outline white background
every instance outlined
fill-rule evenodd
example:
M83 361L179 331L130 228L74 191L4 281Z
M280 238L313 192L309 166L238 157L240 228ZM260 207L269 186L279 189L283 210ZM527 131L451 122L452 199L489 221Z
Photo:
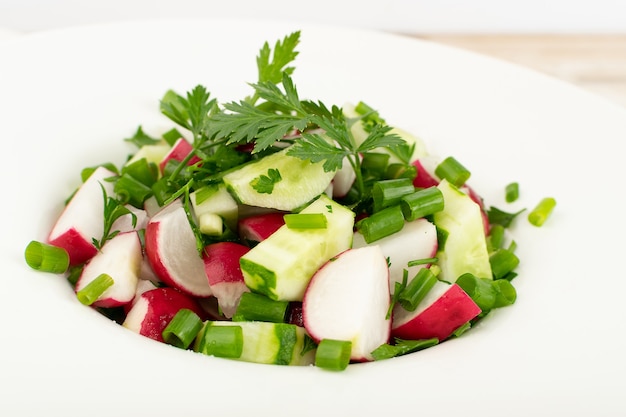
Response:
M262 17L344 25L408 33L476 32L505 33L531 32L536 33L626 33L626 0L307 0L119 0L0 0L0 28L26 32L119 20L172 17Z

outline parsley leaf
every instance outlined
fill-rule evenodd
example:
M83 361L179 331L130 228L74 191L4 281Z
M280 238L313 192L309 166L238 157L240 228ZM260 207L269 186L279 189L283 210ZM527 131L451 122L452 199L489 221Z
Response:
M144 132L140 125L137 130L133 136L129 138L124 139L124 140L133 144L138 148L140 148L145 145L153 145L160 142L160 140L151 137Z
M209 112L216 108L217 104L216 100L211 98L209 93L204 86L198 85L189 92L183 97L171 90L167 91L160 103L160 108L162 113L176 123L192 132L194 139L194 144L207 139L203 137L203 130L209 117Z
M300 40L300 31L296 31L284 37L281 43L280 40L275 43L273 54L268 42L265 42L256 59L258 70L258 80L260 83L264 82L281 83L284 73L291 75L296 68L286 66L297 58L298 53L295 49Z
M101 185L104 201L104 226L103 235L100 241L93 237L92 242L97 249L101 249L107 241L115 237L119 232L119 230L111 230L115 221L119 218L130 213L132 220L133 228L136 224L137 216L133 213L119 200L113 197L107 195L105 188Z
M504 227L504 228L508 228L516 217L527 209L522 209L517 212L513 213L506 212L495 207L491 206L489 210L487 210L488 219L490 224L498 224Z
M273 169L269 168L267 174L268 175L262 175L250 181L250 185L259 193L263 193L270 194L273 192L274 185L282 180L281 174L278 169Z

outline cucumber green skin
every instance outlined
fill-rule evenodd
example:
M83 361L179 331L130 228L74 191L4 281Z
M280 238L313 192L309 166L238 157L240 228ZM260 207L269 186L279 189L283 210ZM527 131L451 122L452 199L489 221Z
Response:
M261 293L274 300L301 301L308 283L315 272L331 258L351 247L353 235L354 212L323 195L300 212L302 213L324 213L327 218L327 229L296 230L283 226L240 258L240 264L246 285L254 292Z
M212 321L207 323L216 326L240 326L243 333L243 347L242 354L237 360L256 363L298 366L310 365L314 363L315 349L304 352L306 333L304 328L289 323L250 322ZM202 330L196 338L196 352L202 337Z
M278 210L291 211L308 203L322 193L330 184L336 172L325 172L323 168L323 162L315 163L287 155L288 148L246 165L239 169L228 174L223 177L224 182L235 199L242 204L253 206L278 209ZM251 186L250 182L262 175L267 175L269 169L277 169L280 173L282 179L275 183L271 194L258 192Z
M493 279L480 207L470 197L444 179L438 186L444 196L444 209L433 216L434 223L440 229L444 230L447 236L444 244L437 253L438 264L441 269L440 279L453 283L464 273L470 273L477 277Z

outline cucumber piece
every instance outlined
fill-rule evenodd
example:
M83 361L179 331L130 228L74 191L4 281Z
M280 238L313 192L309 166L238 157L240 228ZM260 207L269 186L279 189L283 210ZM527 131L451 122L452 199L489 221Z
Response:
M325 172L323 168L323 162L316 163L286 155L288 148L267 156L229 173L222 178L224 182L236 200L243 204L260 207L271 208L287 211L291 211L308 203L324 192L331 182L335 171ZM251 185L263 176L268 176L269 170L277 170L281 179L274 182L271 191L260 192Z
M285 323L275 323L255 321L243 322L217 321L205 322L205 325L196 338L194 350L201 352L204 332L208 325L217 326L240 326L243 334L243 344L241 355L235 360L265 364L290 365L310 365L314 363L315 351L315 346L311 344L304 328L296 325Z
M308 283L315 272L328 260L351 247L353 235L354 215L352 211L322 194L318 199L301 211L301 213L323 213L327 219L327 227L318 229L290 229L284 225L241 257L240 263L245 282L252 291L263 294L274 300L301 301Z
M210 230L216 228L211 226L215 220L215 215L224 220L230 230L236 230L237 226L239 206L223 184L209 185L201 188L190 194L190 200L199 224L200 230L206 234L221 234L221 223L218 225L219 233L206 233Z
M442 180L438 186L444 196L444 209L434 214L433 219L435 224L442 234L446 236L445 241L441 242L437 254L438 264L441 269L440 279L452 283L456 281L458 277L466 273L470 273L477 277L493 279L492 274L483 223L480 208L471 198L446 180Z

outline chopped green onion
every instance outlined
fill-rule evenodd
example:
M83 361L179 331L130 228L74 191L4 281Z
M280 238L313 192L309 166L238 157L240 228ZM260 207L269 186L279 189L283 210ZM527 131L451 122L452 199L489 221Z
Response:
M462 325L453 332L453 337L459 337L464 333L471 328L471 324L472 323L468 322Z
M399 356L425 349L436 345L440 342L437 338L414 340L404 340L395 338L395 344L383 344L371 352L374 360L381 360Z
M284 219L286 226L291 229L325 229L327 226L327 217L322 213L294 213L292 214L285 214Z
M284 322L289 305L288 301L273 300L263 295L249 292L244 292L241 297L235 315L234 313L232 321L261 321L279 323Z
M154 163L150 162L145 158L141 158L123 167L121 171L121 175L127 174L143 184L148 187L150 187L157 181L159 174L158 166Z
M382 209L398 203L405 196L414 192L415 188L411 179L407 178L400 178L398 179L394 179L378 181L373 184L371 191L374 205L374 211L379 211Z
M90 305L94 302L109 288L114 285L114 281L112 277L107 274L101 274L83 288L76 293L78 299L82 304L86 305Z
M520 261L518 257L511 251L507 249L501 248L490 254L489 259L494 279L498 279L502 278L512 271L518 266Z
M348 341L329 339L322 339L318 345L315 357L315 365L318 367L329 370L338 371L345 370L349 364L352 346L352 342Z
M215 325L210 322L207 322L199 344L198 351L203 354L226 358L240 358L243 351L243 331L240 325Z
M556 200L551 197L546 197L541 200L538 204L528 215L528 221L533 225L538 227L542 226L547 219L550 215L556 205Z
M371 173L374 177L379 178L383 176L387 168L390 155L386 154L372 152L363 154L363 159L361 162L361 167L364 172Z
M138 208L142 208L144 203L153 193L151 188L127 173L123 173L116 181L114 189L115 193L120 196L131 205Z
M180 309L162 332L162 336L165 342L169 344L186 350L194 340L201 329L203 325L202 321L198 315L189 309Z
M440 189L436 187L430 187L428 188L422 189L402 197L400 203L404 216L407 221L412 221L443 210L444 206L444 202L443 195Z
M509 203L516 201L519 197L519 184L516 182L512 182L505 187L505 201Z
M69 266L69 253L63 248L36 241L31 241L27 246L25 250L25 259L27 264L32 268L39 271L60 274L66 272Z
M414 311L422 300L437 282L436 276L427 268L421 268L416 275L407 285L402 291L399 296L398 301L405 310Z
M409 261L407 264L408 267L416 266L434 263L438 261L438 257L433 257L431 258L426 258Z
M163 139L171 146L173 146L176 142L176 141L182 137L183 137L181 133L175 128L173 128L166 132L162 135Z
M468 170L453 157L448 157L438 165L435 169L435 175L442 179L445 179L449 182L457 187L462 187L469 178L471 174L469 170Z
M408 178L413 181L417 175L417 170L415 166L401 163L393 163L389 164L386 170L385 177L391 179Z
M370 243L397 232L403 228L405 222L401 208L398 204L394 206L388 207L365 218L357 223L357 228L363 235L367 243Z
M491 225L489 234L488 238L488 242L490 246L491 250L495 250L501 248L503 244L504 240L504 233L505 229L503 225L497 224Z
M507 280L504 279L494 280L493 284L496 290L496 299L494 304L494 308L505 307L513 304L516 300L517 294L515 289L513 285Z
M485 313L495 307L497 292L492 280L488 278L479 278L470 273L465 273L458 278L456 282L472 299L480 308Z

